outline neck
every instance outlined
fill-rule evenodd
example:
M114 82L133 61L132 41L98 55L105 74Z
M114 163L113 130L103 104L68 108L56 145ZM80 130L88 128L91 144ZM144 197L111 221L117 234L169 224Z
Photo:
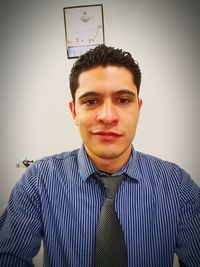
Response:
M122 167L126 165L128 161L131 154L131 145L124 153L119 156L115 158L111 158L109 159L100 157L91 153L91 152L86 146L85 149L89 157L92 161L98 170L109 173L114 173L121 169Z

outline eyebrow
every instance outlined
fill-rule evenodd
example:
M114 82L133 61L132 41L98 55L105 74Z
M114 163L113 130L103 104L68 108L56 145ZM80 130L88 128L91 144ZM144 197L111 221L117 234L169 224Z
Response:
M103 94L95 92L96 91L92 91L85 93L78 98L79 102L80 101L83 99L88 97L99 96L103 95Z
M91 92L87 92L80 96L78 99L80 101L85 98L90 97L96 97L94 96L100 97L104 95L105 94L94 92L96 91L89 91ZM134 98L136 97L136 93L126 89L122 89L122 90L117 91L113 93L114 96L117 95L115 96L120 95L129 95L129 96Z
M126 89L121 89L123 90L120 90L113 94L116 95L128 95L132 97L136 97L138 95L136 93Z

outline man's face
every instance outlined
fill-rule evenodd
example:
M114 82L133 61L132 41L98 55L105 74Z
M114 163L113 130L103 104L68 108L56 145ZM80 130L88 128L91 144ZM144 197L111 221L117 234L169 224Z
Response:
M110 66L104 67L100 66L90 70L82 72L79 77L79 86L75 95L75 103L70 101L70 107L73 117L78 125L85 149L90 157L94 162L98 162L98 160L111 160L120 158L123 162L130 156L131 148L131 143L135 135L137 124L142 103L137 94L137 89L133 81L133 77L129 70L123 67Z

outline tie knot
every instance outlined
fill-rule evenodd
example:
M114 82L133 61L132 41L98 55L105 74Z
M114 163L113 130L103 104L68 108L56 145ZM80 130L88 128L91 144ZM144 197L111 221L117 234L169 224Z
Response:
M100 175L99 173L95 173L95 178L101 183L104 188L106 194L106 198L113 199L114 199L117 191L122 181L124 176L123 174L118 176L114 176Z

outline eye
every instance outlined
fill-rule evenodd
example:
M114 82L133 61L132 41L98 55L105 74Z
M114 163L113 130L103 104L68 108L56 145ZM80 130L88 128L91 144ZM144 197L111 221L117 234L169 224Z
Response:
M97 104L97 99L91 99L84 101L84 105L85 104L88 106L92 106Z
M127 98L121 98L117 99L117 102L120 104L127 104L131 102L131 100Z

